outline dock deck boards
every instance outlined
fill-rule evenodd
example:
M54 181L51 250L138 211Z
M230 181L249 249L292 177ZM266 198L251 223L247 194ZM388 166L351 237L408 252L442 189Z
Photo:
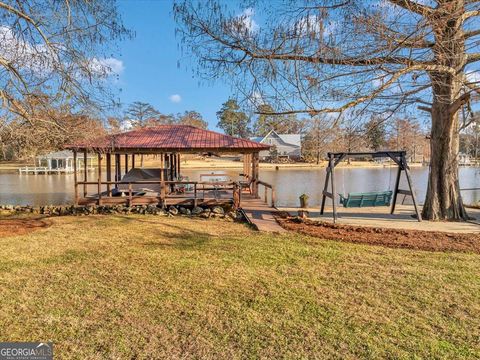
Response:
M273 216L273 212L277 211L276 208L272 208L260 199L257 199L250 195L242 194L241 208L242 208L245 214L253 225L260 231L269 232L276 232L280 233L287 232L277 222Z

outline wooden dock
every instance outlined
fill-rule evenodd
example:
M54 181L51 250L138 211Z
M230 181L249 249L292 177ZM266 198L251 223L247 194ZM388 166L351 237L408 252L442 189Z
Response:
M33 175L42 174L70 174L74 172L74 171L73 167L63 167L55 168L40 166L24 166L26 167L22 167L18 168L19 175L20 174L35 174ZM87 170L89 171L93 171L95 170L92 166Z

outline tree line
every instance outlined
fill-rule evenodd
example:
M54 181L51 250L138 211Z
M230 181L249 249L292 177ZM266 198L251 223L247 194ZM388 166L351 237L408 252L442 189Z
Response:
M472 102L480 92L478 77L480 60L480 54L478 50L480 5L479 0L436 0L426 1L402 0L344 1L340 0L256 1L251 4L262 17L261 25L252 26L252 12L246 14L238 8L223 6L222 1L212 0L205 3L191 0L176 1L173 9L183 47L189 56L197 60L197 73L207 79L221 77L243 94L258 94L269 103L279 104L278 114L344 114L350 110L375 114L396 114L399 109L406 109L430 120L430 139L431 155L426 199L423 209L423 217L430 220L465 220L469 218L461 198L458 164L462 124L459 116L462 111L468 112L468 118L472 119Z
M111 133L117 133L128 130L165 124L178 124L189 125L205 129L209 126L198 111L187 111L176 114L163 114L150 104L138 101L129 104L121 116L103 118L96 113L92 113L82 110L74 109L70 106L64 105L56 105L47 94L36 94L23 99L29 109L33 110L27 121L21 114L9 113L0 118L0 160L4 161L17 160L30 160L39 154L63 149L65 145L81 140L93 139Z
M405 149L412 161L428 161L428 144L426 132L416 120L407 117L386 120L378 116L366 120L349 117L340 120L326 115L302 117L296 114L281 115L275 114L272 106L267 104L259 105L265 113L251 114L240 106L236 99L230 98L222 104L217 113L217 127L230 135L245 138L266 136L272 129L279 134L300 134L302 138L302 153L305 161L318 163L326 157L327 152L380 150L387 149ZM44 98L39 102L38 95L29 99L29 107L35 108L34 125L18 115L3 119L0 123L0 160L23 160L30 159L41 153L62 149L64 145L80 140L94 138L110 133L117 133L128 130L159 125L182 124L207 129L208 123L199 112L191 110L176 114L164 114L147 102L136 101L128 105L121 116L100 118L80 112L76 114L67 106L46 106L48 99ZM468 128L464 142L471 152L478 152L478 133L472 136L472 128Z

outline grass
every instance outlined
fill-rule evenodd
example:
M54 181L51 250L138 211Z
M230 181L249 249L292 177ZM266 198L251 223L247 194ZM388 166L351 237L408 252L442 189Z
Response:
M144 216L52 217L53 226L26 235L0 238L0 341L53 341L58 358L80 359L171 358L416 358L480 358L480 256L473 254L425 252L325 241L297 234L271 235L254 232L243 225L214 220Z

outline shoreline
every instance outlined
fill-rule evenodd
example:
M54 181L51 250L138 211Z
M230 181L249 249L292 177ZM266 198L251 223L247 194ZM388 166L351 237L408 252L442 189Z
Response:
M187 159L189 160L182 161L180 165L183 169L199 170L206 169L243 169L243 162L239 161L225 160L197 160ZM320 164L310 163L268 163L260 162L259 167L261 169L273 170L296 169L311 169L309 170L326 169L328 162L323 160ZM355 161L348 164L344 162L337 165L336 168L383 168L396 167L397 165L392 162L382 163L377 163L366 161ZM0 162L0 171L7 172L17 172L19 167L35 166L31 164L22 162ZM147 159L144 163L144 168L155 168L157 164L157 160ZM429 166L419 163L409 163L409 167L424 167Z

